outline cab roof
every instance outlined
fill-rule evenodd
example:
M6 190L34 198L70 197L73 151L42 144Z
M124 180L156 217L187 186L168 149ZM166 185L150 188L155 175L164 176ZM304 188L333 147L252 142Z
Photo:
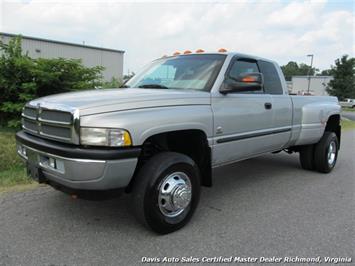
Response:
M163 56L163 58L168 58L182 56L201 55L225 55L229 57L233 57L236 56L241 58L245 58L257 60L261 60L273 63L275 64L276 62L272 60L265 58L253 55L236 52L230 51L232 52L211 52L208 51L204 52L193 52L186 54L182 54L166 56Z

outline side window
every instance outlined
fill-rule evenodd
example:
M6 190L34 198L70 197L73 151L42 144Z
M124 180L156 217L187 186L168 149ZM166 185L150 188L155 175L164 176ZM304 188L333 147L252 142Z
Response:
M240 60L236 60L238 61L235 61L230 69L229 74L230 77L234 78L238 78L239 75L243 73L246 73L259 72L259 70L256 62Z
M259 61L258 64L260 68L260 72L263 74L264 80L264 89L265 93L270 94L283 94L283 91L279 75L275 67L272 63L264 61Z

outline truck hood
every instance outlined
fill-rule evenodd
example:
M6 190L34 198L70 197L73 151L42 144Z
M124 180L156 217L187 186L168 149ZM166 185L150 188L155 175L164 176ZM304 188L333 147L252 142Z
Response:
M120 89L112 89L92 90L59 94L43 97L32 101L28 104L35 106L39 104L42 106L46 107L46 105L51 107L56 106L78 109L81 116L109 112L145 108L161 107L183 105L206 105L210 104L210 96L209 92L192 90L153 89L127 88L122 88Z

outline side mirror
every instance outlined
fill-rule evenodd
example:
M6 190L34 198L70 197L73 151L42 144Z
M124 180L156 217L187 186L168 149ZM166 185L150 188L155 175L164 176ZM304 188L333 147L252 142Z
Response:
M231 92L238 92L257 91L262 90L263 86L263 77L262 73L258 73L257 72L253 73L243 73L236 78L230 76L226 78L220 90L221 93L225 94Z

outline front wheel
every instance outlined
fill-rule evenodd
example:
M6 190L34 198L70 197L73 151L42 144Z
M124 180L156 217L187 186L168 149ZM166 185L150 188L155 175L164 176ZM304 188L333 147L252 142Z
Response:
M162 152L152 157L143 166L138 173L133 189L133 195L134 211L137 218L144 224L156 232L162 234L170 233L179 229L185 225L191 218L198 204L200 193L200 182L199 169L193 160L186 155L172 152Z
M326 131L320 141L315 145L314 156L314 165L316 170L320 172L327 173L329 173L335 166L337 159L339 147L339 143L337 135L333 132L330 132Z

